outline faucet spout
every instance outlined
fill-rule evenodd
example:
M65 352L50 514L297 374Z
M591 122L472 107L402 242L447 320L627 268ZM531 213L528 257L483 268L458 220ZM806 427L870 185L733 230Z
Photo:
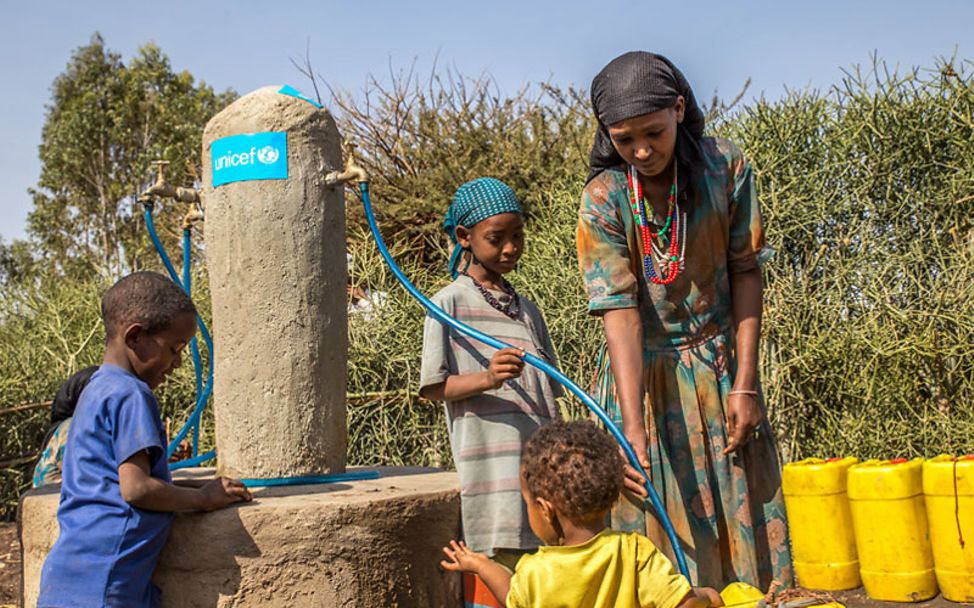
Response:
M138 201L144 203L150 202L156 198L171 198L179 202L190 203L200 203L199 193L193 188L175 187L165 180L165 169L169 166L169 161L157 160L152 163L156 168L157 173L155 183L151 186L138 197Z
M331 185L343 184L352 182L357 183L366 183L369 181L367 171L355 162L354 153L355 145L350 142L346 142L346 157L345 166L342 172L335 171L329 172L325 177L326 184Z

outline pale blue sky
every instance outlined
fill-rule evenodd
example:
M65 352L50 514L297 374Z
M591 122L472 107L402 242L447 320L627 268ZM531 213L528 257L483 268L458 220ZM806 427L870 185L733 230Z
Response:
M40 169L36 154L51 82L63 70L72 50L88 42L93 32L100 30L108 46L128 59L140 45L153 40L167 53L177 71L185 69L219 89L232 87L242 94L264 85L289 82L300 88L309 88L288 60L303 55L310 37L312 62L334 87L360 89L368 72L386 76L389 65L408 68L415 57L419 70L429 69L438 53L440 65L451 65L468 75L491 71L504 91L511 92L526 83L543 80L587 86L596 72L611 58L630 49L652 50L669 56L685 73L701 99L708 99L716 89L726 96L733 96L748 77L752 78L751 96L779 97L785 88L826 87L842 79L841 67L869 62L873 50L892 64L932 66L935 56L974 58L974 0L843 0L787 1L756 0L679 2L661 1L494 0L490 2L361 0L354 2L321 0L207 2L168 1L13 1L4 1L0 43L0 238L22 238L31 202L26 190L36 183Z

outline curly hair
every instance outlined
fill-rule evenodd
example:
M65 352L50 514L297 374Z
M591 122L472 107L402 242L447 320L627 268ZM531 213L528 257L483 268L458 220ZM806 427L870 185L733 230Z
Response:
M522 455L522 474L531 495L551 501L557 510L572 518L580 518L607 510L614 503L623 487L623 463L617 447L607 433L601 430L591 421L554 422L539 429L526 443Z
M197 311L192 301L182 288L168 278L158 273L146 271L139 271L122 278L106 291L102 298L101 305L102 318L106 329L107 339L113 338L121 327L133 323L138 323L144 326L148 332L153 333L167 329L179 314L191 314L196 315Z

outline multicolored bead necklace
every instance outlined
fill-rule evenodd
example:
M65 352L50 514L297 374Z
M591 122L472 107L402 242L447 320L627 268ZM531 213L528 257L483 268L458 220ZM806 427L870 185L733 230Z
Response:
M686 221L686 212L681 212L677 199L677 182L676 167L674 164L674 180L669 193L667 216L663 227L656 231L652 230L650 217L647 213L645 200L637 171L634 166L630 166L627 177L629 189L630 201L634 219L639 229L643 247L643 265L646 276L653 284L666 285L673 283L685 267ZM654 255L660 270L658 275L655 269L653 262ZM661 245L667 246L665 251L654 239L659 239Z
M510 297L510 301L506 305L499 302L492 292L465 271L459 272L469 278L474 284L489 305L512 319L517 319L520 313L520 308L519 297L511 284L505 278L501 278L503 291Z

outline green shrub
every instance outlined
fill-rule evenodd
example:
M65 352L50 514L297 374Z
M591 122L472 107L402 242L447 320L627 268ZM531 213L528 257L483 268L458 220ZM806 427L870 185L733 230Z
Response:
M778 253L767 266L761 374L773 422L787 459L814 455L905 456L974 451L974 179L974 92L969 63L953 62L927 72L888 74L881 64L865 75L852 70L841 85L825 93L796 92L777 102L753 102L718 118L711 131L736 141L753 163L769 241ZM528 249L511 282L544 311L563 371L588 388L601 338L599 323L588 316L575 259L574 227L592 124L582 93L543 88L508 99L493 93L488 81L433 80L429 86L373 90L367 111L346 96L336 111L342 131L362 143L360 153L371 174L380 225L397 260L421 291L430 295L445 284L446 241L438 225L453 190L465 180L488 173L510 183L528 205ZM442 406L417 399L423 312L386 269L363 223L358 202L349 194L348 247L353 256L354 283L389 295L378 313L349 320L349 457L351 464L451 465ZM96 305L106 281L73 282L44 276L25 284L8 282L0 295L0 405L49 399L66 375L100 358L102 336ZM0 417L4 456L34 450L45 428L46 410ZM174 429L185 419L193 399L192 366L185 365L159 396ZM4 516L10 518L24 474L19 468L0 472ZM209 315L205 275L195 279L197 300ZM204 418L204 447L212 446L212 418ZM572 416L586 415L579 403L566 399L565 410Z
M720 132L737 141L754 163L769 239L779 254L768 267L762 367L771 410L787 456L851 454L863 457L931 455L974 451L974 317L970 314L974 285L974 91L968 63L941 64L934 70L891 73L879 62L867 74L855 69L828 94L795 93L778 102L751 104L721 124Z

